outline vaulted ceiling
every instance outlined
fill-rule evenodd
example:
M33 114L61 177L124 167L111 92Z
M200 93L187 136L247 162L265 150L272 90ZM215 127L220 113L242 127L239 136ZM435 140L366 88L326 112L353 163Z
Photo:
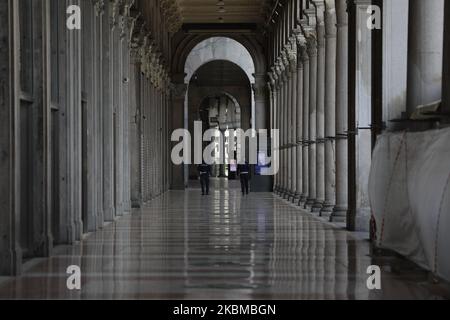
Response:
M208 24L219 23L226 23L233 24L242 23L249 24L247 23L260 24L265 22L272 0L188 0L177 0L180 7L183 20L183 23L190 24L200 24L204 23Z

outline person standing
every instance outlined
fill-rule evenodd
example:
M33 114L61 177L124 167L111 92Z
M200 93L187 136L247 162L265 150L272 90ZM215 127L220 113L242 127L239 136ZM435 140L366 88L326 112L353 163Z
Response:
M211 170L211 169L210 165L209 165L204 162L198 166L198 170L200 178L201 187L202 191L202 195L209 195L209 181Z
M239 164L238 167L238 174L240 177L241 186L242 194L244 195L248 195L249 193L249 183L250 167L247 161L243 164Z

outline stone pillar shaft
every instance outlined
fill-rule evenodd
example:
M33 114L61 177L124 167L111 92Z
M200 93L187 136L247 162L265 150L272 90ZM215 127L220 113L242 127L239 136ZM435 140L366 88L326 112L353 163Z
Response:
M291 157L291 194L292 200L296 200L295 199L297 192L297 176L296 169L297 169L296 165L297 159L296 161L297 152L296 148L297 128L297 80L297 66L295 65L292 71L291 76L292 80L291 95L291 118L290 116L291 121L290 125L291 131L291 138L289 142L290 143Z
M287 145L288 141L288 102L288 95L289 79L287 75L287 70L285 70L283 86L283 133L284 131L283 145L284 149L283 150L283 197L289 192L289 183L288 168L289 162Z
M303 54L302 52L303 60L303 111L302 118L303 128L302 147L303 151L302 157L303 155L302 186L302 194L300 202L300 206L304 207L309 196L309 121L309 110L310 102L309 104L310 80L310 63L309 58L306 52L306 48L303 48Z
M184 84L184 75L178 75L174 80L178 81L174 86L172 94L171 112L172 118L171 129L172 127L172 132L177 129L184 128L184 107L187 88L187 85ZM184 165L178 165L172 164L172 174L171 189L176 190L185 190L184 175ZM178 143L176 142L172 142L172 147Z
M344 222L346 219L348 207L348 115L348 17L346 5L346 0L336 0L337 26L337 48L336 73L337 77L336 81L337 85L336 90L336 205L330 218L331 221Z
M407 101L408 115L411 115L419 105L425 105L442 99L442 79L443 45L444 13L445 0L431 0L427 1L415 0L409 0L409 37L408 60L408 94Z
M287 182L286 189L285 198L289 199L293 192L292 187L292 150L290 146L292 135L291 125L292 115L292 100L291 102L293 80L291 71L290 70L290 66L288 66L286 71L288 80L287 84L286 93L286 126L287 137L285 146L286 146L286 177L286 184Z
M297 93L296 106L296 142L296 181L296 197L300 203L302 197L303 191L303 147L301 143L303 139L303 81L304 77L303 72L303 62L300 54L298 57L297 74L296 95Z
M0 236L0 275L16 275L21 272L22 254L19 243L20 239L19 227L20 213L18 209L19 193L20 187L17 180L19 175L18 154L19 120L18 113L20 109L19 93L20 89L19 54L20 37L17 31L19 27L19 5L18 1L9 0L0 2L0 38L5 43L10 43L11 47L0 45L0 86L2 90L0 97L0 152L2 156L0 160Z
M309 168L308 199L306 204L307 208L312 210L317 196L316 181L316 160L317 142L316 138L317 130L317 49L315 43L310 43L309 52L310 65L309 80L309 134L308 139L309 149L308 153L309 159Z
M326 15L326 50L325 73L325 199L321 214L323 215L330 215L335 204L335 157L336 115L336 18L334 5L330 8L327 8Z
M317 90L316 94L317 98L316 141L316 196L313 208L314 211L318 212L322 209L325 199L325 27L324 14L325 6L323 1L316 1L317 13L317 53Z
M443 100L442 106L443 108L443 112L446 116L448 123L450 120L450 56L450 11L450 3L446 0L445 7L445 11L444 15L445 19L444 24L445 22L444 31L444 49L443 54L444 58L443 67L443 86L442 84Z

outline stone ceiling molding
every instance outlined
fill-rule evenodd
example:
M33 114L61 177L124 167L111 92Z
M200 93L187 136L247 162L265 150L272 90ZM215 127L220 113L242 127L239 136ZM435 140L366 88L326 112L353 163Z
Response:
M214 23L246 23L259 25L261 28L266 21L272 9L272 0L225 0L222 5L218 5L218 0L176 0L181 10L184 23L191 24Z
M154 87L167 93L169 90L170 79L168 69L164 62L162 52L153 39L151 30L149 32L145 18L139 11L134 8L135 0L125 0L123 3L124 7L122 9L122 21L124 21L124 30L121 32L127 32L128 39L132 58L136 60L140 65L142 74L147 78Z
M115 27L118 26L119 23L120 7L121 0L109 0L110 2L110 14L109 19L110 17L110 23L111 27Z
M161 0L160 3L161 8L165 19L165 22L170 33L174 33L178 31L181 27L183 23L182 15L180 6L177 0Z

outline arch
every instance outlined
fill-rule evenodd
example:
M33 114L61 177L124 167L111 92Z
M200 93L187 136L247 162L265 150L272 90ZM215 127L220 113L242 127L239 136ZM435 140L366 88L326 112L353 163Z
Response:
M210 62L220 60L228 61L240 67L245 72L251 83L255 83L254 75L256 71L253 58L247 49L239 42L231 38L225 37L211 37L197 44L190 52L186 59L184 70L186 75L185 82L189 83L194 73L204 65L208 64Z
M182 38L180 37L179 41L175 43L171 68L174 79L178 84L184 81L185 63L191 51L200 43L210 38L221 37L232 39L240 43L248 52L251 56L255 67L255 73L258 75L262 75L266 73L266 64L264 47L263 42L264 40L254 36L250 37L247 35L243 35L223 33L213 33L215 34L201 35L189 35L184 34Z

